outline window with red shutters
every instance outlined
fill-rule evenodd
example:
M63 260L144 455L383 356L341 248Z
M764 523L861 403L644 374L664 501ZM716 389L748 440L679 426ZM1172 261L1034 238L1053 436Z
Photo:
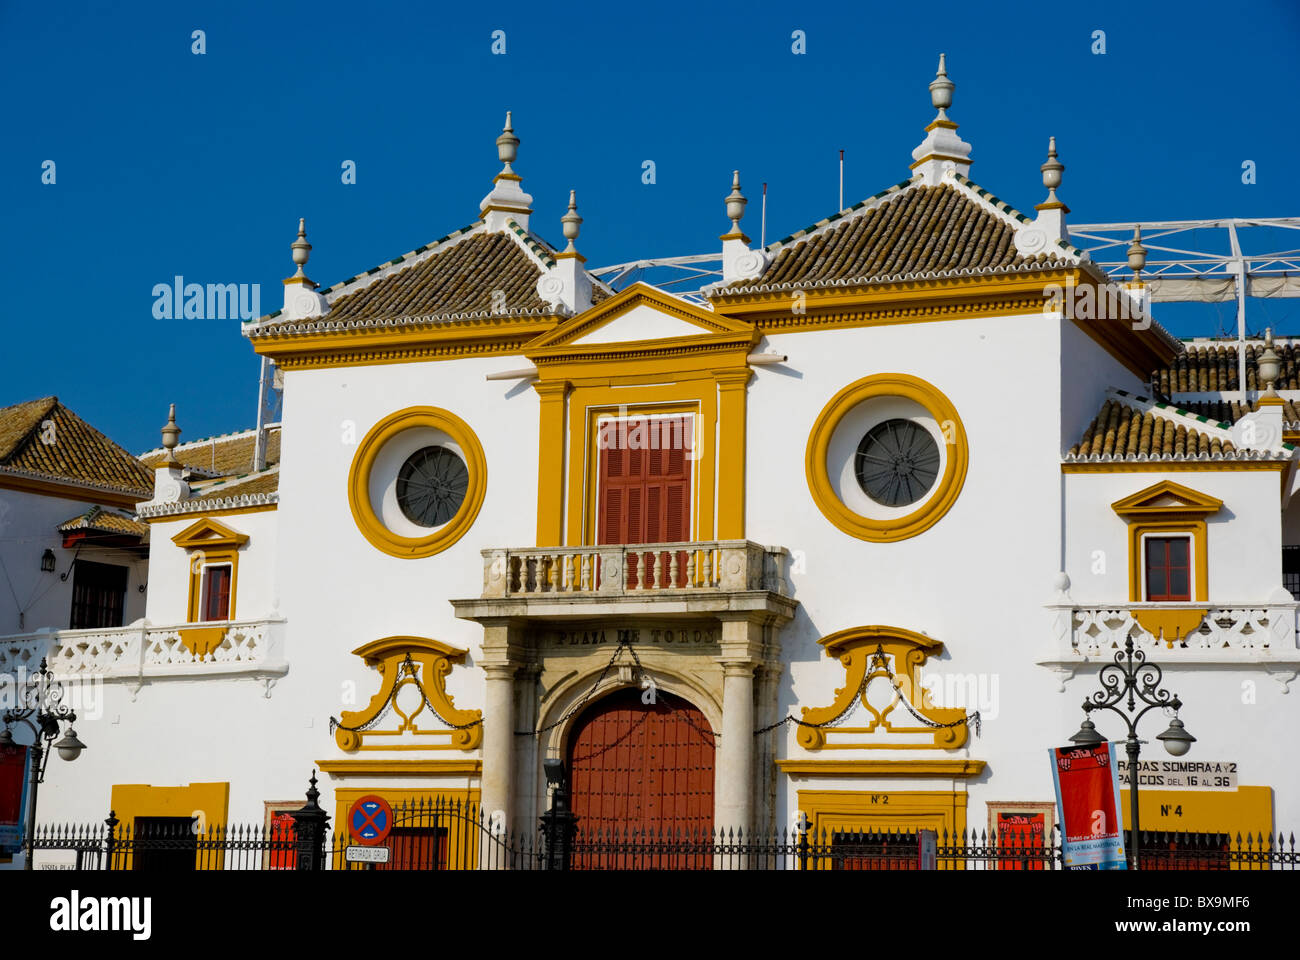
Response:
M1191 601L1190 582L1190 557L1191 543L1189 537L1148 537L1145 541L1145 572L1146 600L1151 601Z
M690 539L691 503L691 457L694 417L692 416L617 421L617 429L607 428L598 433L603 442L599 453L597 543L628 545L683 542ZM648 568L653 561L653 553L631 558L628 567L629 586L638 583L637 567ZM678 586L685 584L686 553L679 552ZM663 577L668 575L670 554L661 554Z
M203 568L202 601L200 611L201 621L221 621L229 618L229 606L232 568L228 565L212 565Z

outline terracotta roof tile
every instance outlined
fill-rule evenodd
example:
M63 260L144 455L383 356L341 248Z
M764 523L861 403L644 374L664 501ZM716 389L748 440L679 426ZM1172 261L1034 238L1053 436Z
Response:
M109 534L145 537L148 533L148 525L137 521L127 516L96 505L85 513L62 523L56 529L61 533L68 533L82 530L100 532Z
M967 269L994 269L1027 266L1035 262L1015 252L1013 225L950 184L922 186L899 190L896 196L862 211L845 215L837 227L812 232L805 240L797 235L773 246L778 250L761 277L729 285L718 292L756 286L858 280L866 282L901 274L930 274Z
M181 444L175 449L176 460L202 475L211 478L246 474L253 471L254 461L255 431L248 430ZM279 464L281 432L278 427L268 430L267 443L267 468ZM166 459L166 451L160 448L143 453L139 459L150 468L155 468Z
M1152 388L1163 395L1172 397L1179 393L1239 390L1238 378L1237 349L1235 342L1228 344L1190 344L1169 366L1153 373ZM1300 390L1300 345L1292 343L1275 343L1275 351L1281 359L1281 372L1275 387L1279 390ZM1247 390L1262 389L1264 385L1257 383L1257 356L1263 349L1263 340L1246 342Z
M0 409L0 470L47 477L65 482L128 491L146 498L152 495L153 473L140 461L83 420L52 396Z
M192 500L220 500L232 497L262 495L278 492L279 471L272 469L261 473L221 480L193 491Z
M1159 416L1151 410L1143 412L1114 399L1108 399L1080 439L1069 451L1069 458L1158 457L1194 457L1203 455L1215 457L1235 451L1232 442Z
M1187 411L1213 420L1234 423L1250 412L1258 409L1258 403L1248 406L1238 401L1189 401L1173 400L1172 405ZM1300 412L1292 400L1283 400L1283 421L1289 424L1300 421Z

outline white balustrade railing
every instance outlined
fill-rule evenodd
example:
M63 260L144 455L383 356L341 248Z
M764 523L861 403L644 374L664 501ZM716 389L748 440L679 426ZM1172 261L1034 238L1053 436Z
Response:
M58 675L74 677L99 677L106 680L150 677L207 675L217 673L284 674L284 620L261 619L155 626L144 619L126 627L77 630L41 630L28 634L0 637L0 674L37 670L42 657L47 659L50 670ZM217 641L209 639L196 655L186 643L182 631L221 631Z
M484 550L484 598L555 595L596 596L666 594L680 594L695 591L768 591L789 597L786 570L789 553L784 547L769 547L743 540L615 546L536 548L492 548Z
M1089 606L1074 605L1061 610L1069 615L1070 645L1074 652L1087 656L1108 657L1125 646L1126 639L1131 637L1136 648L1161 652L1166 657L1184 652L1193 656L1226 653L1239 656L1296 654L1296 603L1212 605L1208 604L1130 603ZM1136 615L1144 611L1175 611L1184 608L1190 610L1206 610L1204 617L1183 635L1156 637L1144 627Z

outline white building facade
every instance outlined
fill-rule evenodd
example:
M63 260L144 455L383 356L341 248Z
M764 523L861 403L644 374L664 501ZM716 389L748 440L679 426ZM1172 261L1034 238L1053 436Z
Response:
M322 803L340 828L358 798L465 800L517 830L532 831L549 803L544 761L560 759L579 829L779 831L804 818L815 830L978 831L1029 823L1050 832L1056 820L1047 751L1077 731L1099 670L1130 638L1163 672L1196 743L1185 759L1232 768L1211 790L1153 767L1141 793L1144 828L1212 835L1289 829L1300 817L1300 777L1279 759L1278 733L1296 723L1296 604L1283 579L1284 547L1300 538L1289 504L1296 480L1289 392L1179 390L1185 349L1069 241L1054 142L1042 175L1048 197L1027 217L970 180L970 148L946 113L953 89L942 68L931 88L937 112L901 183L763 249L750 246L739 177L728 199L723 278L698 303L641 283L616 292L585 271L572 196L559 249L532 231L511 119L497 142L502 166L472 225L324 291L305 275L310 247L301 228L282 310L245 326L245 336L283 375L284 409L271 452L250 432L188 446L171 437L142 460L155 471L154 495L133 511L149 528L148 607L120 630L33 632L13 626L0 643L0 668L48 657L61 679L95 685L102 698L76 729L89 748L73 766L54 763L41 795L40 822L193 817L204 823L263 823L299 805L307 775L319 770ZM1154 738L1169 722L1160 714L1143 727L1144 761L1169 761ZM1239 403L1232 415L1178 402ZM1119 722L1095 716L1102 734L1122 740Z

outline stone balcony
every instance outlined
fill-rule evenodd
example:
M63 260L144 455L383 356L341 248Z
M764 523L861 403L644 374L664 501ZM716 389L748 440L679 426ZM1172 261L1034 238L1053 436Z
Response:
M224 678L256 679L264 683L267 697L275 681L289 670L284 655L284 619L260 619L157 626L144 619L125 627L76 630L45 629L26 634L0 637L0 675L36 670L43 656L52 672L62 680L94 680L123 683L137 690L148 681Z
M452 601L458 617L476 620L487 618L574 619L607 615L670 617L706 617L730 613L765 614L778 621L788 621L797 605L786 576L789 553L784 547L766 546L743 540L617 546L483 549L484 573L483 593L480 598Z
M1111 661L1131 637L1135 648L1164 667L1237 667L1262 669L1281 683L1284 690L1300 671L1300 650L1297 646L1297 613L1300 603L1273 601L1254 603L1161 602L1157 603L1082 603L1060 596L1047 605L1052 615L1050 654L1037 662L1059 672L1063 681L1086 665Z

